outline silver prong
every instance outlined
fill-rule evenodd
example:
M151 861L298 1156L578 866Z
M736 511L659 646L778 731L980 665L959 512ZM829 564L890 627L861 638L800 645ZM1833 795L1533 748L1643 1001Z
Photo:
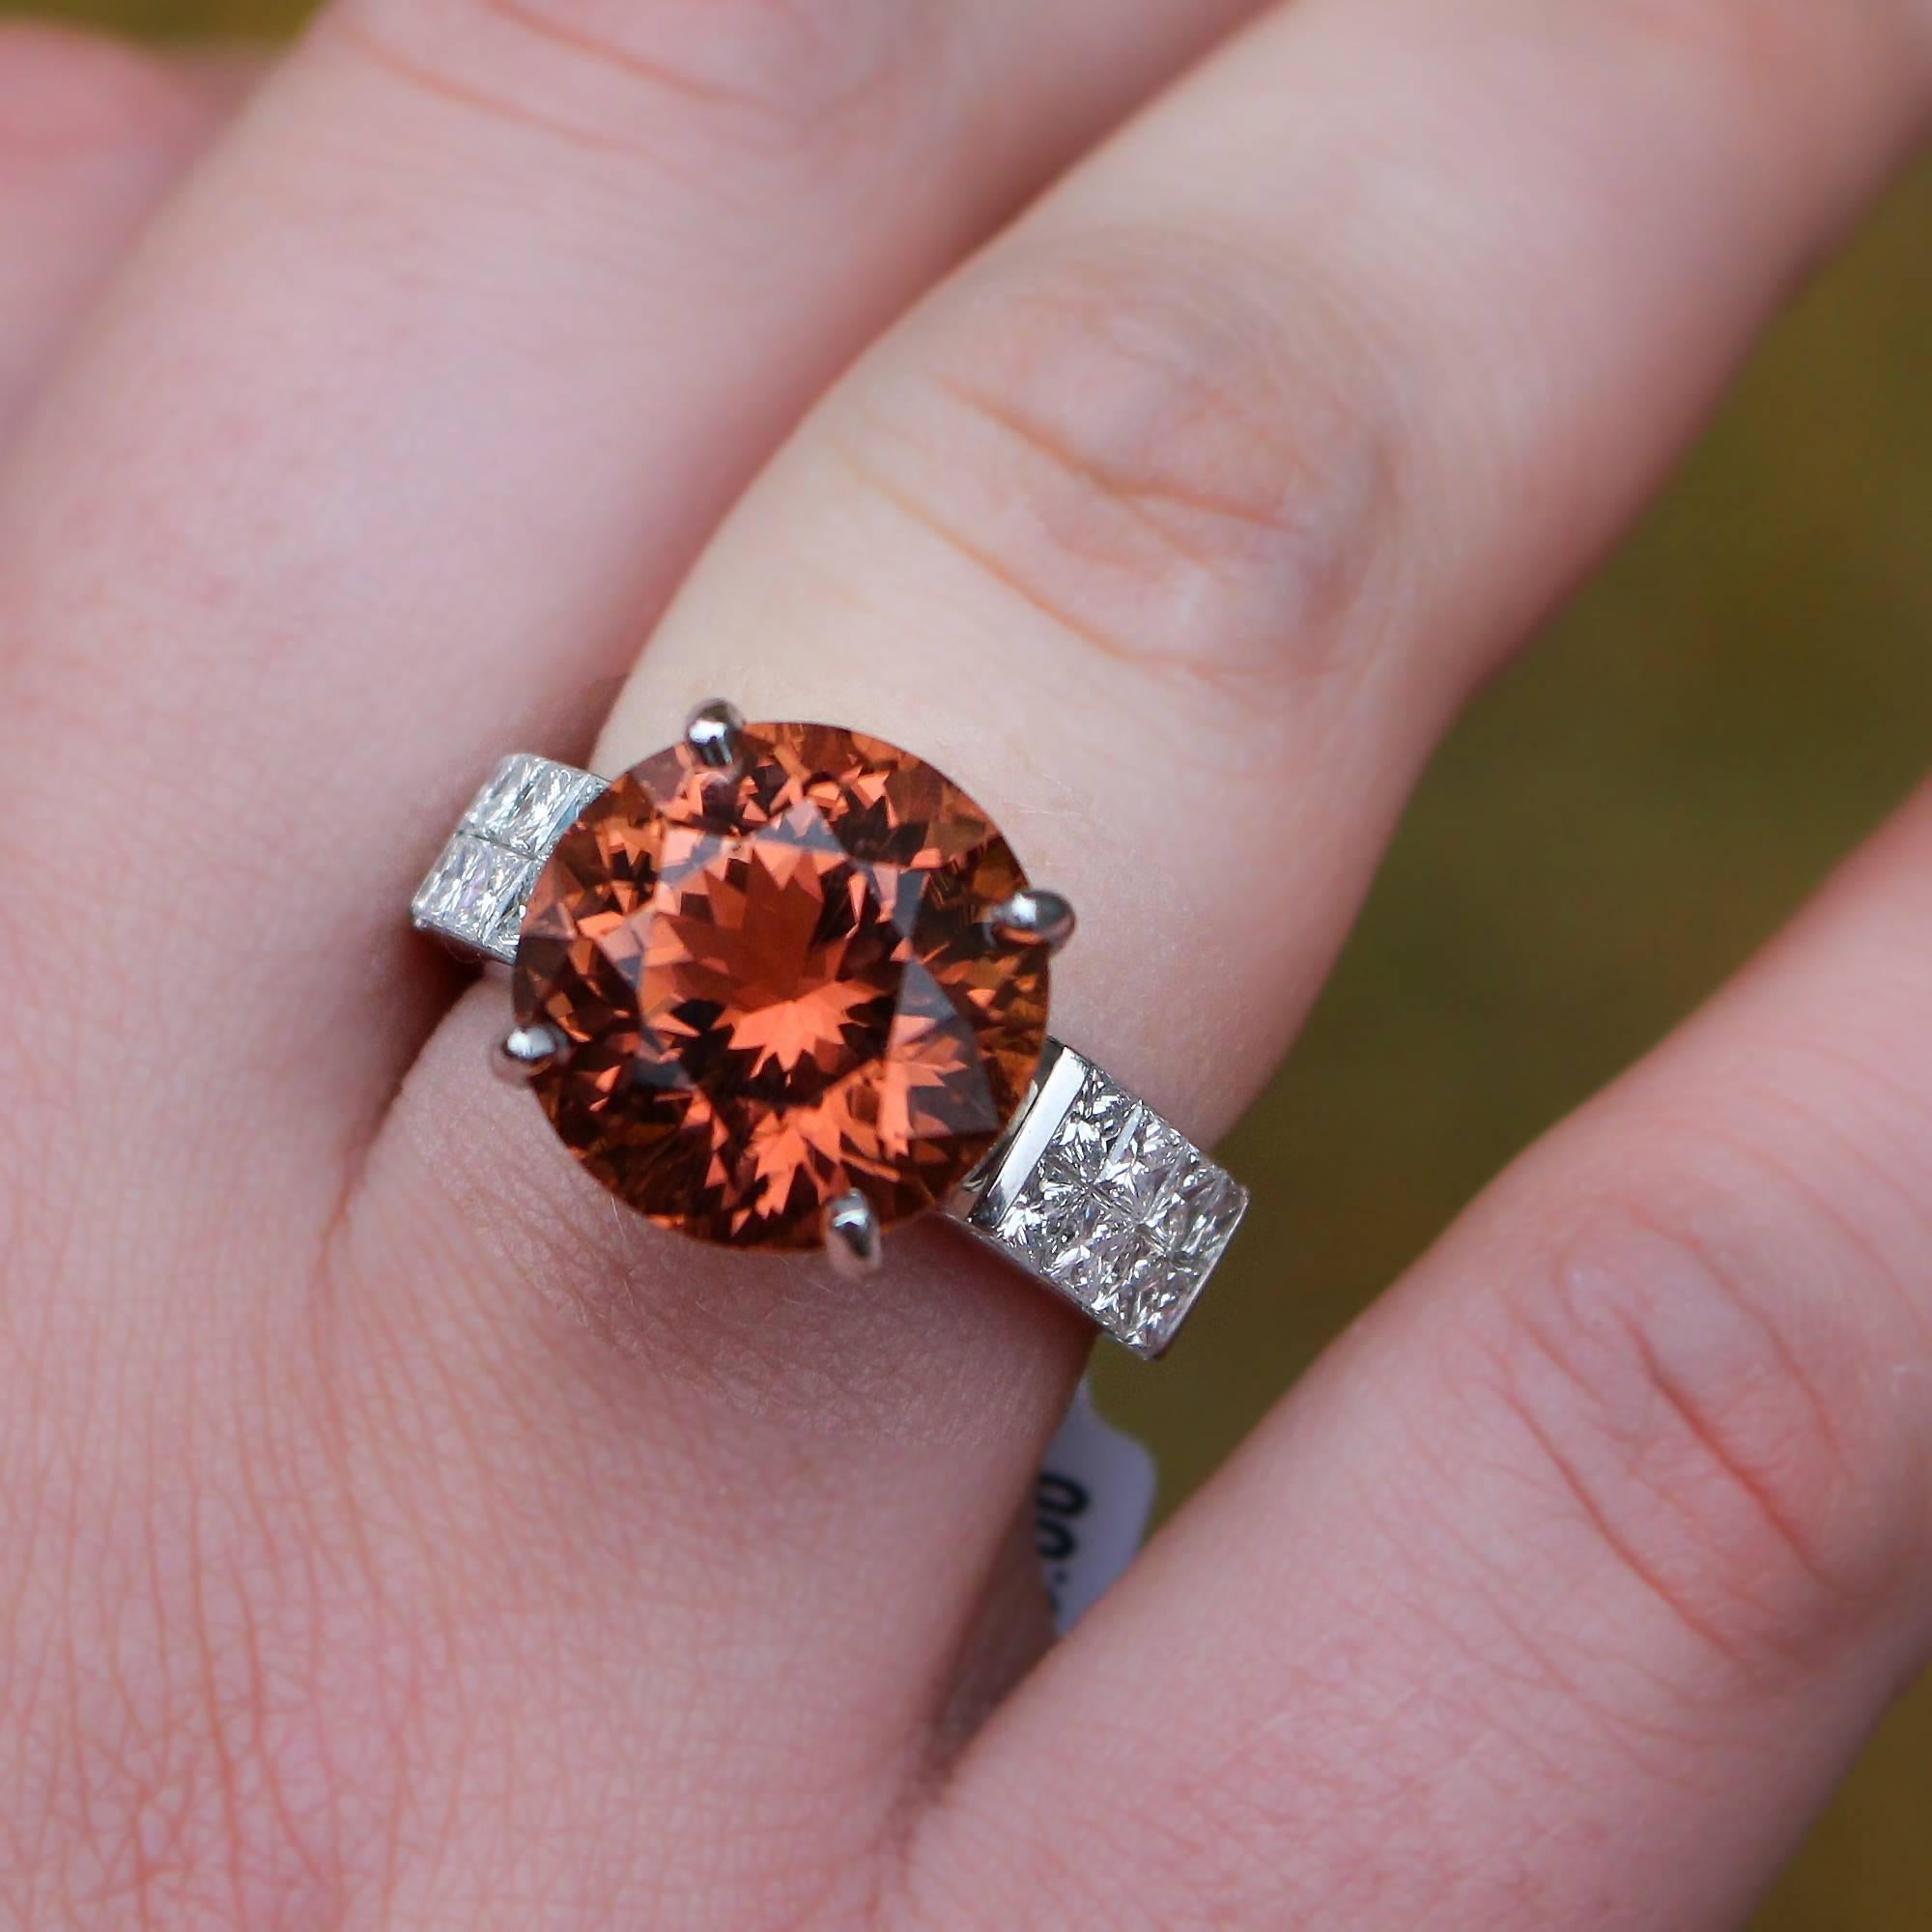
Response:
M1055 892L1022 889L992 909L988 921L997 937L1015 944L1041 944L1051 952L1060 951L1073 936L1077 923L1074 909L1067 899Z
M515 1026L497 1039L492 1051L492 1065L498 1077L508 1085L526 1085L565 1058L569 1043L567 1037L554 1026L541 1022L528 1026Z
M882 1234L876 1213L870 1203L859 1192L850 1192L828 1203L822 1220L825 1248L837 1272L848 1278L862 1277L876 1272L882 1261Z
M686 725L686 740L701 763L713 769L724 770L738 763L745 720L735 706L725 699L714 699L700 705L691 714Z

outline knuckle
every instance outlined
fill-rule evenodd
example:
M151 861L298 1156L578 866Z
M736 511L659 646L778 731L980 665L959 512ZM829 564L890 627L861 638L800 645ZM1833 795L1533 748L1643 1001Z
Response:
M170 150L192 138L203 123L204 111L179 73L168 63L109 38L34 22L0 22L0 180L25 169L86 160L104 155Z
M937 15L929 6L893 6L886 0L347 0L336 17L365 48L415 82L595 147L653 148L666 112L679 143L700 123L706 139L780 163L860 146L906 90L892 85Z
M1108 659L1159 674L1265 690L1340 670L1355 656L1400 484L1398 416L1363 333L1316 299L1283 320L1279 269L1198 235L1148 234L1061 248L1043 269L1029 248L976 281L935 334L894 355L845 452L863 474L1005 586Z
M1773 1226L1740 1214L1737 1166L1759 1156L1697 1142L1634 1184L1625 1176L1578 1198L1533 1246L1534 1259L1498 1295L1499 1330L1484 1383L1514 1424L1515 1442L1571 1526L1587 1529L1590 1554L1692 1636L1697 1646L1753 1675L1789 1670L1866 1626L1896 1598L1913 1558L1911 1525L1925 1520L1926 1469L1893 1386L1902 1343L1880 1312L1893 1304L1871 1278L1872 1258L1821 1210L1787 1204ZM1771 1178L1791 1201L1791 1182L1781 1170Z

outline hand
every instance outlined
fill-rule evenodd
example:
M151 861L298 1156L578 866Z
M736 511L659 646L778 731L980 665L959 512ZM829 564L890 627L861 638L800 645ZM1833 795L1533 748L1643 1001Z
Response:
M1037 1289L923 1224L870 1281L704 1251L625 1218L481 1065L504 994L461 982L405 925L408 894L477 777L511 745L621 769L711 692L882 732L968 782L1084 919L1056 977L1055 1020L1200 1137L1227 1127L1268 1072L1328 967L1408 786L1454 710L1630 516L1783 292L1901 160L1932 116L1932 14L1915 0L1313 1L1275 10L1238 0L338 0L122 251L235 87L19 27L0 36L0 129L27 129L0 182L10 295L0 321L0 843L8 1106L0 1120L0 1922L50 1928L1160 1927L1706 1928L1736 1924L1929 1638L1932 802L1910 806L1768 956L1669 1045L1528 1156L1299 1388L1069 1640L1051 1650L1021 1509L1087 1339Z

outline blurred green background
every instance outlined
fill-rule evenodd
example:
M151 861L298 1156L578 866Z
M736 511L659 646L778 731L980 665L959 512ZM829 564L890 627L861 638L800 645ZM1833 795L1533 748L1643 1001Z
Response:
M1920 170L1776 329L1721 417L1642 527L1528 661L1477 705L1428 779L1340 973L1286 1071L1230 1146L1230 1164L1262 1185L1250 1230L1177 1356L1152 1373L1109 1358L1099 1370L1105 1406L1154 1443L1164 1470L1164 1509L1184 1498L1352 1313L1391 1280L1514 1152L1657 1038L1745 958L1925 769L1932 676L1932 170ZM1932 1927L1932 1686L1898 1709L1755 1924L1760 1932L1901 1932ZM42 12L158 36L280 33L306 10L286 0L55 0Z

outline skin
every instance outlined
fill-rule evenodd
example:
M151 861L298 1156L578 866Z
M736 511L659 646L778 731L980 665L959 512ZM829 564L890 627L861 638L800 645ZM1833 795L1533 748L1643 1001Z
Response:
M726 690L754 714L849 719L956 772L1083 918L1056 980L1056 1023L1203 1139L1250 1099L1326 973L1410 782L1450 716L1632 515L1778 302L1932 125L1932 15L1920 0L1307 0L1281 12L1230 0L341 0L260 85L24 26L0 32L0 708L6 1087L0 1165L0 1921L36 1927L895 1927L1699 1928L1737 1925L1932 1638L1932 799L1909 804L1740 983L1511 1171L1258 1432L1072 1638L1051 1650L1018 1513L1088 1343L1075 1321L940 1229L905 1230L881 1279L717 1257L627 1223L480 1062L505 1009L408 934L398 909L480 771L513 744L617 768L662 744L693 698Z

